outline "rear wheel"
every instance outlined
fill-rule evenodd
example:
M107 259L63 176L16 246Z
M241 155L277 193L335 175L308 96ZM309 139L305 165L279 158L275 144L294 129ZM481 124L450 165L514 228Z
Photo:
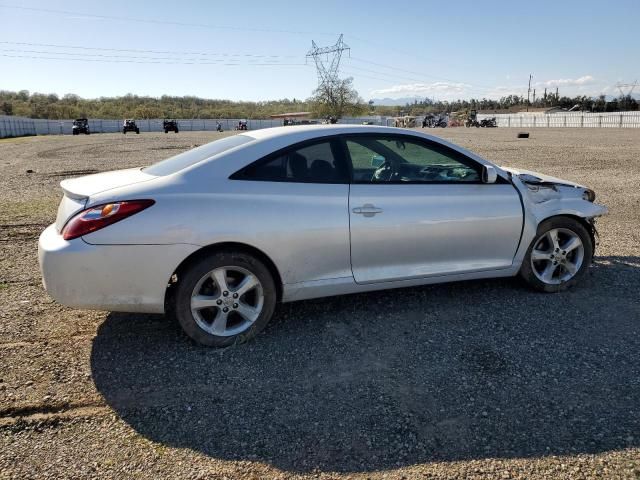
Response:
M269 271L264 264L252 256L241 252L223 251L200 259L192 264L179 280L174 299L174 312L185 333L196 342L206 346L223 347L248 340L258 334L266 325L272 316L276 302L276 289L274 281Z
M139 134L140 132L139 128L136 128L135 132L137 133L135 134Z
M580 222L574 219L566 217L554 217L544 221L539 225L536 237L531 244L523 261L520 274L529 285L538 290L546 292L557 292L565 290L576 284L586 275L593 256L593 246L590 234Z

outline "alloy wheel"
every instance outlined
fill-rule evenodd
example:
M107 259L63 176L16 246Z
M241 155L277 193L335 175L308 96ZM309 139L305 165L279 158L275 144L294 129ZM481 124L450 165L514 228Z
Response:
M554 228L541 235L535 242L531 254L531 267L536 277L545 284L556 285L569 281L577 274L581 267L584 259L584 245L579 235L570 229L562 228Z
M246 331L259 317L264 304L264 295L262 286L257 276L244 268L236 266L217 267L205 275L196 283L191 296L191 312L198 326L208 333L218 336L232 336Z

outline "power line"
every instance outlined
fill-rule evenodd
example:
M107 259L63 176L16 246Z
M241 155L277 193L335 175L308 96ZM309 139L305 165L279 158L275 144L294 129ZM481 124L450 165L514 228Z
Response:
M109 63L122 63L145 64L181 65L207 65L230 66L300 66L307 67L307 65L303 63L228 63L206 62L199 62L195 61L191 62L167 61L151 61L129 60L105 59L79 58L69 58L51 57L35 55L20 55L0 54L1 57L24 59L42 59L47 60L70 61Z
M169 51L155 50L133 49L121 49L98 47L92 47L72 45L49 44L25 42L20 42L0 41L1 44L24 46L49 47L55 48L78 49L84 50L103 51L142 53L164 54L183 55L218 56L246 57L267 58L299 58L299 56L289 55L266 55L258 54L236 53L204 52L182 51Z
M409 53L403 49L399 49L384 43L373 41L350 35L349 38L381 48L401 54L408 58L420 60L420 63L427 62L434 64L438 64L439 66L446 65L450 67L458 68L459 66L444 62L441 60L436 60ZM467 83L457 80L425 74L418 72L407 70L402 70L408 73L412 73L420 75L452 82L461 83ZM386 65L369 61L356 59L355 60L373 64L381 67L397 69L396 67ZM482 85L477 86L488 88L493 88L493 87Z
M401 76L385 72L357 67L350 64L349 69L355 69L383 76L383 77L367 75L356 72L343 70L346 72L359 77L363 77L376 80L388 82L392 79L395 79L403 81L420 82L425 81L423 79ZM471 93L482 94L496 93L494 89L488 89L474 88L474 86L470 84L462 82L454 82L453 87L466 88L464 89Z
M352 60L377 66L384 68L413 74L418 75L422 77L432 78L438 80L446 81L456 83L463 83L468 84L467 82L463 82L459 80L433 75L415 71L398 68L394 66L384 64L354 57L351 57ZM493 87L482 85L475 85L479 87L483 87L488 89L492 89Z
M9 52L28 53L32 53L50 55L61 55L79 57L121 58L155 60L162 60L179 61L182 59L173 57L134 56L130 55L113 55L90 53L62 52L36 50L24 49L4 49L0 48L0 51ZM181 60L188 60L195 64L212 64L231 61L224 59L206 59L209 61L203 61L199 59L191 59L189 58ZM265 63L276 64L281 63L274 61L264 61L264 59L256 59L254 60L248 60L247 65L250 65L261 60ZM232 61L238 61L236 58Z
M79 16L104 20L110 20L130 22L188 27L193 27L224 30L245 31L279 33L302 35L336 35L332 33L284 30L261 28L241 27L235 26L207 24L148 19L107 15L88 14L75 11L69 11L20 6L16 5L0 4L0 7L26 11L32 11L58 15L66 15Z

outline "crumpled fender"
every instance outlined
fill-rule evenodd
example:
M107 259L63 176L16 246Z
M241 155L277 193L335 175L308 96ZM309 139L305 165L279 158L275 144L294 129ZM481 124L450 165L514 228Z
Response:
M544 184L531 184L523 182L517 174L511 174L513 184L520 194L524 209L524 218L523 229L520 244L514 258L514 264L520 264L529 246L537 234L538 225L548 218L560 215L568 215L583 218L590 222L595 218L609 213L607 207L584 199L583 196L587 188L571 182L567 182L549 177L544 178ZM562 183L554 183L555 179ZM532 175L541 176L532 172Z

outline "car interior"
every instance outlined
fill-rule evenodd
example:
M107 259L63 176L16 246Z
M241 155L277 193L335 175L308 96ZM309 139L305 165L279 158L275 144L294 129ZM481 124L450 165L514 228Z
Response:
M420 144L400 139L365 137L359 138L355 137L346 141L353 168L353 180L359 182L480 182L480 173L479 166L471 162L466 162L458 155L434 148L429 148Z

